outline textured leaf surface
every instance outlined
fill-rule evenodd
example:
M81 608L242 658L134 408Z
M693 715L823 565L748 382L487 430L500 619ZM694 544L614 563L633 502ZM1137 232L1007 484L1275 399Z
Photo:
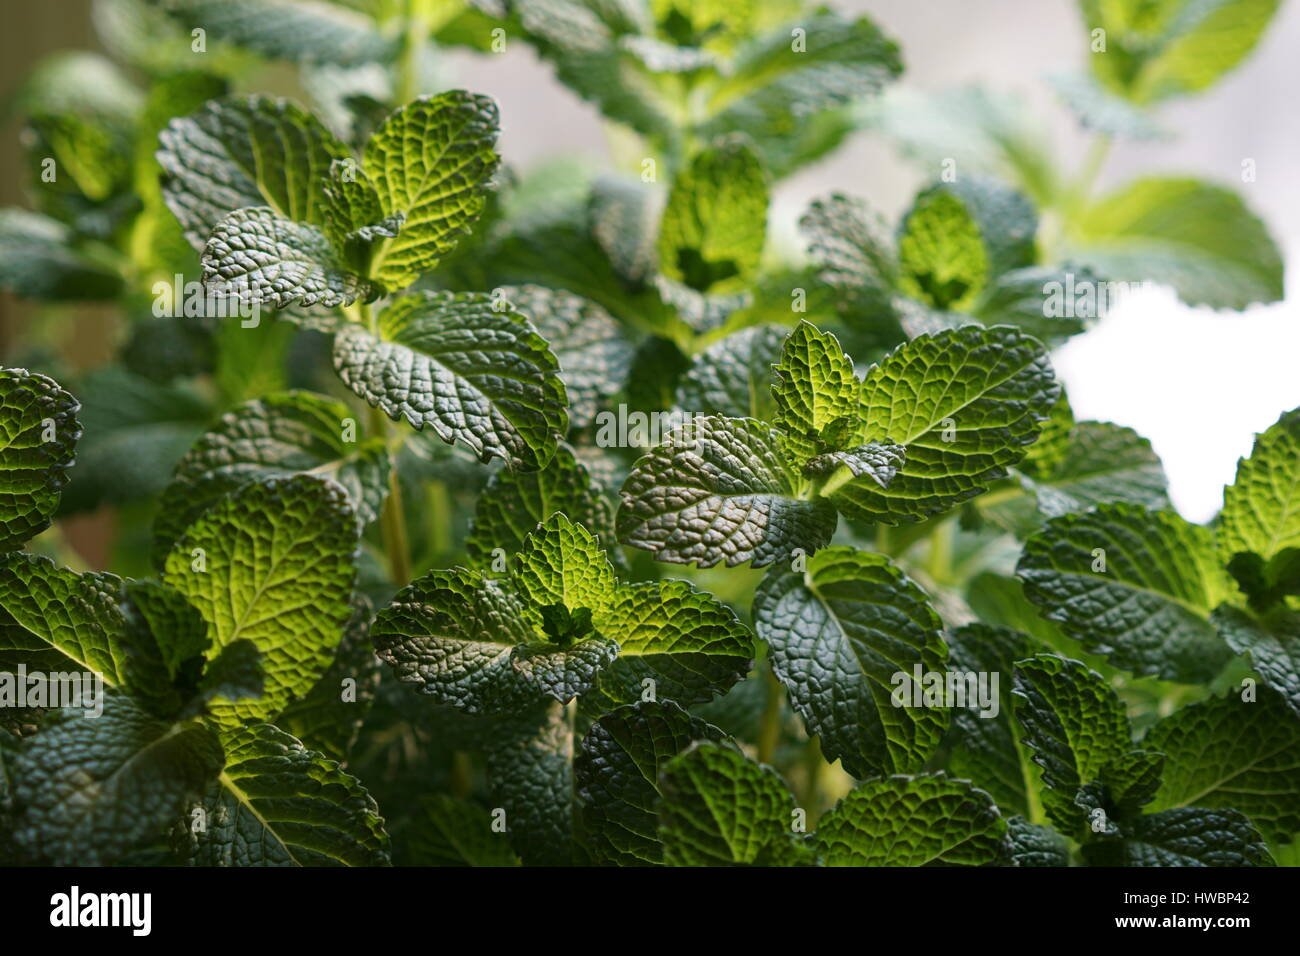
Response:
M499 126L496 103L490 98L455 89L432 97L423 97L394 111L374 133L366 147L361 167L373 182L385 217L403 213L405 220L399 234L381 245L372 276L390 289L402 289L439 262L479 218L486 200L486 187L500 160L494 148Z
M1112 663L1140 675L1152 674L1189 683L1206 682L1216 674L1231 655L1209 622L1210 611L1233 594L1230 580L1219 566L1209 530L1189 523L1173 512L1152 511L1136 506L1118 503L1100 505L1094 511L1055 518L1027 542L1017 570L1029 599L1040 607L1040 613L1093 652L1107 655Z
M657 560L711 567L723 560L729 567L749 561L759 568L789 555L798 547L810 553L828 542L837 520L830 504L796 498L802 480L785 461L778 447L779 433L757 420L702 416L673 432L663 444L638 461L623 487L618 526L621 541L652 552Z
M315 226L286 219L267 206L238 209L220 220L214 228L201 257L204 283L210 294L234 297L244 304L282 308L292 305L307 308L314 306L331 307L350 305L369 291L366 282L346 269L323 231Z
M659 838L663 846L664 862L671 866L707 866L768 865L786 863L793 843L794 799L780 776L769 767L752 762L733 746L710 742L696 743L664 765L659 772L659 789L662 795L659 811Z
M79 709L62 710L36 735L23 741L10 769L16 841L29 852L53 865L106 865L114 862L135 848L162 835L219 772L223 755L215 735L202 724L192 721L176 724L155 718L127 697L111 694L105 698L103 715L87 720Z
M571 428L581 428L591 424L625 380L632 360L633 350L616 321L599 305L567 292L533 285L501 288L507 299L516 310L529 319L548 344L559 363L560 373L569 402L569 423Z
M937 747L950 719L948 709L894 705L895 674L906 673L910 689L914 666L926 673L943 673L946 650L940 634L941 622L922 591L882 556L841 547L825 548L808 557L805 572L774 568L755 594L753 614L759 637L769 645L772 668L789 693L791 704L804 720L810 736L816 735L828 760L841 760L845 770L857 777L918 770Z
M256 724L229 730L221 736L227 764L200 804L206 819L206 829L198 832L186 826L179 850L192 866L256 866L385 865L388 861L388 839L377 806L358 780L322 754L306 749L297 739L269 724Z
M701 151L674 180L660 224L658 250L659 270L666 276L701 291L722 292L740 288L758 266L766 236L768 187L761 160L743 139L726 139Z
M1185 807L1139 817L1130 825L1123 839L1109 839L1087 844L1082 851L1090 865L1151 867L1158 866L1192 867L1213 866L1274 866L1263 838L1244 815L1234 810L1213 810Z
M491 298L483 294L428 293L400 298L381 312L376 335L358 326L348 326L335 336L334 365L346 385L372 405L380 407L394 421L405 420L418 430L430 426L443 442L462 442L483 462L499 456L512 465L531 470L544 466L554 452L557 437L566 430L565 395L557 361L545 343L522 316L509 311L494 311Z
M1243 701L1235 694L1188 705L1157 723L1141 742L1144 748L1167 754L1162 783L1150 810L1155 811L1187 806L1237 810L1245 814L1260 831L1276 842L1285 843L1300 829L1300 720L1287 709L1279 695L1263 689L1255 701Z
M819 278L834 287L849 305L863 309L887 308L898 281L898 262L893 240L882 218L871 211L862 200L835 194L813 203L798 224L809 242L809 255L817 266Z
M1098 200L1078 217L1066 254L1108 279L1131 282L1151 281L1172 286L1184 303L1222 309L1242 309L1255 302L1273 302L1283 297L1281 254L1266 228L1233 191L1192 179L1142 179Z
M907 460L886 489L870 477L856 478L831 493L831 500L850 517L887 524L913 521L948 509L976 495L1023 458L1060 393L1045 351L1036 340L1008 327L987 328L968 326L932 335L922 335L893 352L866 374L861 393L862 430L855 436L858 444L873 441L902 444Z
M856 432L860 384L855 373L853 363L833 334L823 332L805 320L790 333L783 347L779 362L772 367L775 378L772 388L775 404L774 423L784 431L782 444L802 463L826 448L843 448L842 438L834 432L852 434Z
M296 222L323 225L324 185L332 162L349 158L348 150L318 120L290 102L262 96L248 96L211 101L190 116L173 119L161 133L157 158L164 171L163 196L191 244L201 252L217 224L231 212L246 207L270 206L279 216Z
M1224 504L1217 529L1220 556L1225 563L1239 552L1253 552L1267 561L1286 548L1300 547L1300 409L1283 415L1278 422L1256 437L1251 455L1239 461L1236 480L1224 490Z
M274 717L293 699L306 694L329 666L351 613L348 601L354 579L353 554L359 540L355 514L341 486L308 476L270 479L245 486L210 508L179 540L165 561L164 580L190 600L207 622L212 643L207 653L210 660L229 644L242 639L251 641L261 653L265 677L264 693L260 699L214 704L214 716L224 724ZM204 570L197 570L195 549L201 549Z
M0 493L0 550L9 551L49 526L59 503L62 488L68 481L67 469L73 464L76 444L82 432L77 416L80 406L76 399L47 376L20 369L0 369Z
M0 210L0 287L26 298L52 301L109 300L121 291L122 281L118 275L84 255L72 246L72 232L61 223L38 213L13 208Z
M1065 867L1070 865L1070 854L1068 841L1050 827L1031 824L1021 816L1013 816L1007 820L1007 855L1011 865L1025 867Z
M493 828L493 819L488 810L467 800L458 800L444 794L429 794L421 799L419 812L406 832L410 845L410 863L421 866L461 866L506 867L519 865L505 832L496 832Z
M1236 608L1224 606L1216 610L1212 619L1223 638L1234 652L1247 655L1266 684L1281 694L1293 712L1300 717L1300 613L1278 610L1262 620Z
M393 42L380 34L370 18L341 4L304 0L164 0L164 7L178 21L188 27L200 25L215 38L271 57L293 60L316 60L341 64L350 64L380 59L392 52Z
M186 527L228 490L251 481L306 472L332 479L344 487L362 523L375 520L387 493L390 459L380 439L355 440L356 422L346 404L306 391L275 393L246 403L226 413L190 450L178 464L172 482L165 493L155 527L156 547L169 547ZM353 441L347 441L348 422L352 422Z
M617 583L613 569L591 533L562 514L554 514L527 536L514 564L513 583L526 604L525 613L540 626L542 620L537 611L544 606L559 604L571 611L583 608L594 611L607 605L613 597Z
M642 865L663 863L663 848L658 835L658 777L663 765L696 740L722 740L724 735L719 729L683 711L676 703L666 701L643 701L618 708L596 720L584 738L574 763L575 783L579 799L582 836L598 863L617 865Z
M771 390L772 366L778 359L788 332L783 326L763 325L744 329L722 338L697 355L692 365L679 380L676 401L678 407L690 413L708 413L739 418L747 417L771 422L774 416L775 406Z
M1024 731L1023 742L1032 751L1034 761L1042 770L1043 802L1051 821L1067 834L1080 822L1080 812L1073 800L1081 786L1100 779L1105 768L1113 762L1124 758L1131 748L1130 731L1122 702L1100 675L1078 662L1051 655L1041 655L1017 662L1014 678L1015 713Z
M525 865L562 866L583 862L573 839L576 809L573 770L574 742L573 733L563 704L550 702L541 708L519 712L495 734L487 753L487 768L493 804L503 809L511 842Z
M819 822L816 833L817 845L827 866L861 866L988 865L999 859L1006 825L989 795L965 782L939 773L912 776L898 775L862 783L841 800Z

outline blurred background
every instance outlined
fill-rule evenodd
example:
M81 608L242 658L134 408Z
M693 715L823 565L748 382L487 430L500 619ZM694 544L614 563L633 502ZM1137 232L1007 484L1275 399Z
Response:
M1236 188L1278 241L1289 266L1285 301L1236 314L1189 308L1164 289L1142 290L1055 354L1077 418L1107 420L1132 427L1152 441L1168 472L1172 500L1184 517L1203 522L1216 514L1239 457L1248 454L1254 434L1271 425L1282 412L1300 405L1300 294L1294 264L1300 260L1300 120L1294 99L1300 78L1300 5L1284 4L1253 56L1204 95L1167 105L1158 116L1177 136L1154 142L1118 141L1101 169L1096 191L1146 172L1191 174ZM1019 98L1024 120L1068 172L1081 164L1085 138L1043 77L1082 66L1084 28L1073 0L843 0L830 5L846 13L867 13L902 46L906 71L893 96L936 93L974 83ZM445 83L491 94L502 104L502 154L518 168L576 155L598 168L635 172L637 159L610 142L597 111L560 86L527 44L513 41L502 54L447 51L439 67ZM780 184L772 210L771 240L791 257L802 252L794 224L811 199L835 190L862 196L890 220L897 219L919 186L939 172L905 160L884 137L867 129L830 157ZM34 64L51 51L73 49L98 50L89 0L52 0L40 4L3 0L5 30L0 33L0 103L6 101ZM94 366L108 354L111 335L105 313L89 306L70 312L66 338L74 361ZM0 117L0 204L24 204L18 120L7 109ZM20 332L29 307L6 295L0 297L0 344ZM257 88L294 94L291 69L259 72ZM1255 181L1242 182L1242 163L1254 160Z

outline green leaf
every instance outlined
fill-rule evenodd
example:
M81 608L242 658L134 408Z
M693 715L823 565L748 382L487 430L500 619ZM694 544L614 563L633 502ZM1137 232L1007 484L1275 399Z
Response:
M155 526L155 552L161 558L185 529L224 494L253 481L309 473L336 481L345 489L362 524L375 520L387 494L391 460L381 438L358 439L352 411L339 401L301 390L271 394L245 403L226 413L212 429L202 436L176 466L174 477L164 493Z
M678 381L676 405L690 414L705 412L736 418L753 418L770 422L774 420L775 408L771 387L772 365L778 360L789 330L783 327L769 324L742 329L715 342L695 357L691 366Z
M1206 305L1216 309L1243 309L1255 302L1272 302L1283 298L1283 267L1280 252L1265 226L1233 191L1193 179L1145 178L1132 183L1088 206L1073 223L1064 255L1112 281L1138 282L1149 281L1172 286L1182 301L1190 305Z
M1070 854L1068 841L1050 827L1031 824L1021 816L1011 816L1007 822L1007 855L1012 866L1031 867L1068 867L1070 863Z
M592 534L585 528L572 522L562 513L554 513L526 537L514 564L512 580L517 591L526 603L525 614L539 626L542 622L539 609L549 605L560 605L571 612L584 608L596 614L595 627L600 628L598 610L610 604L617 586L614 570Z
M1280 4L1280 0L1173 0L1156 4L1095 0L1080 0L1087 30L1104 29L1107 46L1104 54L1091 56L1094 72L1105 86L1139 105L1200 92L1212 86L1249 56Z
M710 567L724 560L728 567L747 562L758 568L789 556L798 547L809 553L828 543L837 521L832 505L799 498L803 481L779 452L779 432L756 420L701 415L675 431L658 447L637 462L623 487L617 528L622 542L652 552L656 560Z
M602 635L620 644L619 659L601 673L591 698L610 706L642 699L647 690L659 698L670 698L684 705L706 701L740 681L749 671L753 655L753 637L729 607L687 582L669 579L621 586L610 604L594 611L594 624Z
M655 202L653 188L634 179L626 179L610 175L598 177L592 185L588 208L591 235L604 251L616 273L627 283L641 283L650 277L655 267L655 245L659 211Z
M525 620L522 603L512 590L497 581L462 568L431 571L404 588L377 614L370 633L379 657L393 668L398 680L415 685L415 689L439 702L473 714L505 712L515 707L525 692L511 663L514 649L540 639Z
M533 471L544 466L553 454L558 436L566 431L565 394L556 358L525 318L511 311L496 311L489 295L433 292L399 298L381 312L375 333L351 324L335 335L334 366L348 387L396 421L404 419L419 430L429 425L445 443L463 442L483 463L500 456L511 466Z
M493 829L494 819L487 809L467 800L459 800L444 794L432 794L421 797L419 810L405 831L411 864L422 866L456 866L505 867L518 866L518 861L506 835Z
M394 111L371 137L363 155L362 168L374 184L384 216L405 215L405 221L398 235L381 244L370 276L390 289L402 289L438 263L470 229L484 208L487 186L500 161L494 147L500 126L496 104L490 97L455 90L421 98Z
M898 443L905 447L906 461L886 489L870 477L858 478L824 492L848 517L891 525L935 515L977 495L1024 457L1060 394L1045 350L1035 339L1008 327L967 326L937 334L920 336L898 348L866 373L861 392L861 428L854 443Z
M78 251L72 244L72 233L62 224L41 214L13 208L0 209L0 287L25 298L49 301L109 300L115 297L122 289L122 280L115 272Z
M1015 714L1023 729L1023 741L1041 770L1043 804L1052 823L1064 833L1072 833L1083 821L1082 811L1073 800L1082 786L1099 780L1108 766L1125 758L1132 748L1128 722L1122 702L1101 676L1077 661L1044 654L1017 662L1014 676Z
M332 760L346 761L379 688L380 667L369 638L371 611L370 602L359 596L354 599L353 614L330 666L306 695L290 703L277 719L277 725Z
M1192 704L1159 721L1142 741L1143 747L1167 754L1163 779L1151 810L1156 811L1188 806L1240 810L1271 840L1284 844L1300 829L1300 767L1295 758L1300 751L1300 723L1279 695L1264 689L1255 700L1243 701L1236 693Z
M83 432L77 416L81 406L76 399L48 377L21 369L0 369L0 449L4 464L0 477L0 551L12 550L49 526L58 507L62 489L68 482L67 470L73 463L77 443Z
M853 363L832 333L822 332L805 320L790 333L783 346L779 362L772 367L775 378L772 388L775 404L774 423L784 432L782 445L801 464L824 450L845 448L841 434L856 432L860 384L855 373Z
M233 44L271 58L325 62L346 65L384 59L394 53L396 45L393 39L380 34L371 18L340 3L324 3L311 0L162 0L163 6L174 19L186 27L201 26L216 40Z
M793 828L796 821L794 799L782 778L770 767L752 762L732 745L707 741L694 743L659 769L658 788L663 797L659 807L659 834L665 865L677 866L791 865L800 854Z
M965 311L971 309L984 287L1005 272L1033 264L1037 215L1026 198L992 180L978 177L965 177L955 183L939 183L920 193L901 223L898 244L899 290L940 310Z
M766 175L761 160L743 138L727 138L701 151L674 179L660 224L657 246L659 269L666 276L703 292L727 292L742 289L758 267L765 241L768 194Z
M574 763L575 785L579 796L581 836L598 863L613 865L655 865L663 863L663 848L658 835L659 772L667 762L696 740L723 740L723 732L697 717L691 716L671 701L642 701L605 714L589 728Z
M941 622L922 591L883 556L842 547L824 548L807 558L807 568L800 572L775 567L762 582L754 598L753 615L758 635L769 646L771 665L811 736L817 736L827 760L841 760L845 770L856 777L920 770L937 748L950 720L947 708L898 706L899 674L905 674L910 688L914 668L943 676L946 650L940 634Z
M1210 611L1232 596L1231 582L1218 563L1210 530L1187 522L1174 512L1154 511L1126 503L1101 504L1091 512L1056 517L1026 543L1017 571L1028 597L1044 615L1090 651L1107 656L1111 663L1134 673L1190 683L1209 682L1231 655L1209 622Z
M1252 664L1267 685L1282 694L1288 705L1296 715L1300 717L1300 613L1281 609L1258 618L1236 608L1225 606L1215 610L1212 621L1229 647L1238 654L1248 655Z
M851 309L870 311L889 310L898 279L898 260L893 241L882 218L859 199L835 194L813 202L798 224L809 243L808 254L818 268L817 277L834 288Z
M347 602L355 575L352 556L358 545L357 519L343 488L334 482L302 475L289 478L272 478L242 487L209 508L176 543L164 564L164 581L185 595L207 622L212 641L207 653L209 661L235 640L250 640L262 654L266 686L261 699L218 703L211 708L215 720L224 725L274 717L292 700L306 694L330 665L351 611Z
M504 555L514 555L522 549L526 535L557 512L562 513L592 532L612 560L618 560L617 541L614 530L613 510L599 488L568 446L560 445L551 461L541 470L530 472L502 469L494 474L477 499L474 516L465 545L471 560L479 566L495 561L494 550L500 548Z
M1220 515L1217 530L1220 557L1226 563L1239 553L1251 551L1267 562L1285 549L1300 547L1300 409L1283 414L1276 424L1256 436L1251 456L1239 460L1235 482L1225 488L1223 509Z
M50 719L39 733L22 741L9 769L14 808L14 838L26 851L54 866L94 866L112 864L129 852L161 836L220 771L223 751L212 731L197 721L172 722L157 719L127 697L109 694L99 719L86 719L78 709L63 710Z
M146 635L156 648L160 659L173 681L192 663L201 658L209 643L206 623L196 610L178 591L154 581L127 581L123 589L125 599L121 604L128 626Z
M1092 866L1180 867L1199 866L1274 866L1265 841L1244 815L1233 810L1213 810L1187 807L1139 817L1126 828L1123 839L1102 839L1083 846L1084 859Z
M1066 72L1047 76L1048 81L1058 96L1074 115L1083 129L1102 135L1122 139L1144 141L1167 139L1169 134L1145 108L1128 100L1103 86L1095 77L1087 74Z
M324 225L325 186L332 161L349 159L348 149L313 116L288 101L259 96L216 99L189 116L173 119L159 136L161 146L156 157L164 171L163 196L191 244L201 252L218 223L230 213L245 207L270 207L278 216L302 224Z
M899 775L864 782L855 788L822 817L815 834L818 848L828 866L914 866L937 865L979 866L995 863L1001 855L1006 823L988 794L973 787L968 781L950 779L942 773L911 776Z
M372 248L383 240L396 237L405 221L405 215L402 211L389 216L384 215L378 194L364 173L353 162L346 160L333 162L324 190L326 201L324 209L325 230L335 248L344 252L349 265L356 271L368 273Z
M500 288L513 309L528 318L548 344L559 363L560 374L569 402L569 428L581 428L591 424L625 380L632 360L633 349L616 321L599 305L567 292L533 285Z
M204 284L210 295L235 298L245 305L283 308L292 305L305 308L346 306L369 295L370 285L354 274L340 260L324 231L314 226L285 219L267 206L237 209L216 224L201 256Z
M1019 743L1019 728L1014 716L1012 681L1014 662L1032 656L1045 648L1033 638L1009 628L973 623L951 630L947 635L949 671L970 674L986 674L997 679L997 699L988 710L968 695L966 706L953 708L947 769L958 777L969 779L992 796L999 807L1009 814L1029 812L1031 789L1037 784L1026 751Z
M191 866L371 866L388 864L388 839L377 806L359 781L322 754L306 749L296 738L266 723L226 729L220 739L227 759L223 772L196 807L191 807L179 829L178 849ZM202 808L204 829L194 827L195 810Z
M876 92L902 72L898 49L866 16L849 20L825 8L812 11L789 24L782 24L742 46L726 76L712 88L708 100L709 118L700 125L697 135L706 140L721 134L744 132L755 141L774 175L782 175L835 143L845 132L844 126L832 126L829 134L823 123L836 117L835 110ZM803 29L801 49L792 41L791 27Z
M541 707L522 711L495 728L486 753L492 805L502 809L512 845L525 865L563 866L583 862L573 836L576 810L573 771L574 737L564 706L552 700Z
M1108 287L1084 267L1062 266L1029 266L1013 269L991 279L970 307L971 314L985 325L1013 324L1050 347L1060 346L1071 336L1084 332L1107 307L1106 303L1096 304L1097 297Z

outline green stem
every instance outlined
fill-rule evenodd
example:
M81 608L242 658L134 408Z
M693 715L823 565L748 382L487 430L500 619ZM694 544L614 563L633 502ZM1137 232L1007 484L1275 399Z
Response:
M450 789L453 797L462 800L468 799L472 795L473 771L470 755L466 751L457 750L453 752L450 774Z
M815 823L821 812L822 800L820 787L822 770L826 765L817 736L809 737L803 754L805 777L799 804L809 813L810 822Z
M389 568L390 577L395 587L400 588L409 583L411 576L409 548L403 503L403 498L398 471L395 462L389 473L389 491L380 516L382 541ZM373 434L383 436L386 444L391 444L391 422L380 408L370 408L370 429Z
M770 764L775 756L781 733L781 723L784 699L784 689L772 670L769 662L765 661L760 664L764 676L767 692L764 708L760 716L760 724L758 734L758 758L760 762Z
M419 89L419 77L420 55L428 35L430 26L429 7L427 0L407 0L407 13L403 39L396 93L398 104L403 105L415 99Z
M954 525L951 519L939 525L932 533L929 539L929 551L926 562L926 569L931 579L937 583L945 583L951 578Z
M434 479L427 484L426 501L428 512L428 526L432 533L431 550L435 557L439 557L452 551L451 526L451 504L449 492L445 483Z

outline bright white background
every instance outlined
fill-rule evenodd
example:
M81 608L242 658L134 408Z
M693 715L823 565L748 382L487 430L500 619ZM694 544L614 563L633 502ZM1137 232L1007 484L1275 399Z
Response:
M1222 486L1233 478L1238 457L1249 453L1253 436L1300 402L1300 287L1291 273L1285 302L1237 314L1188 309L1162 288L1133 295L1090 332L1067 345L1055 357L1077 416L1127 424L1149 438L1166 465L1175 506L1190 520L1207 521L1222 504ZM1252 58L1207 94L1164 107L1160 118L1179 135L1171 142L1115 145L1097 183L1100 191L1147 172L1192 174L1235 186L1281 244L1287 262L1300 260L1300 5L1289 0ZM1023 96L1049 132L1050 145L1068 170L1078 165L1083 139L1040 77L1083 64L1086 31L1072 0L843 0L833 5L845 12L867 12L901 45L907 69L902 83L931 92L975 82ZM456 82L495 95L502 103L504 155L522 166L553 156L582 153L607 166L611 160L598 114L554 82L550 69L518 43L499 57L457 54L449 72ZM864 133L827 160L783 183L774 203L772 234L781 240L811 198L835 189L863 196L888 217L898 216L927 174L898 158L892 147ZM1257 181L1240 183L1241 160L1256 160Z

